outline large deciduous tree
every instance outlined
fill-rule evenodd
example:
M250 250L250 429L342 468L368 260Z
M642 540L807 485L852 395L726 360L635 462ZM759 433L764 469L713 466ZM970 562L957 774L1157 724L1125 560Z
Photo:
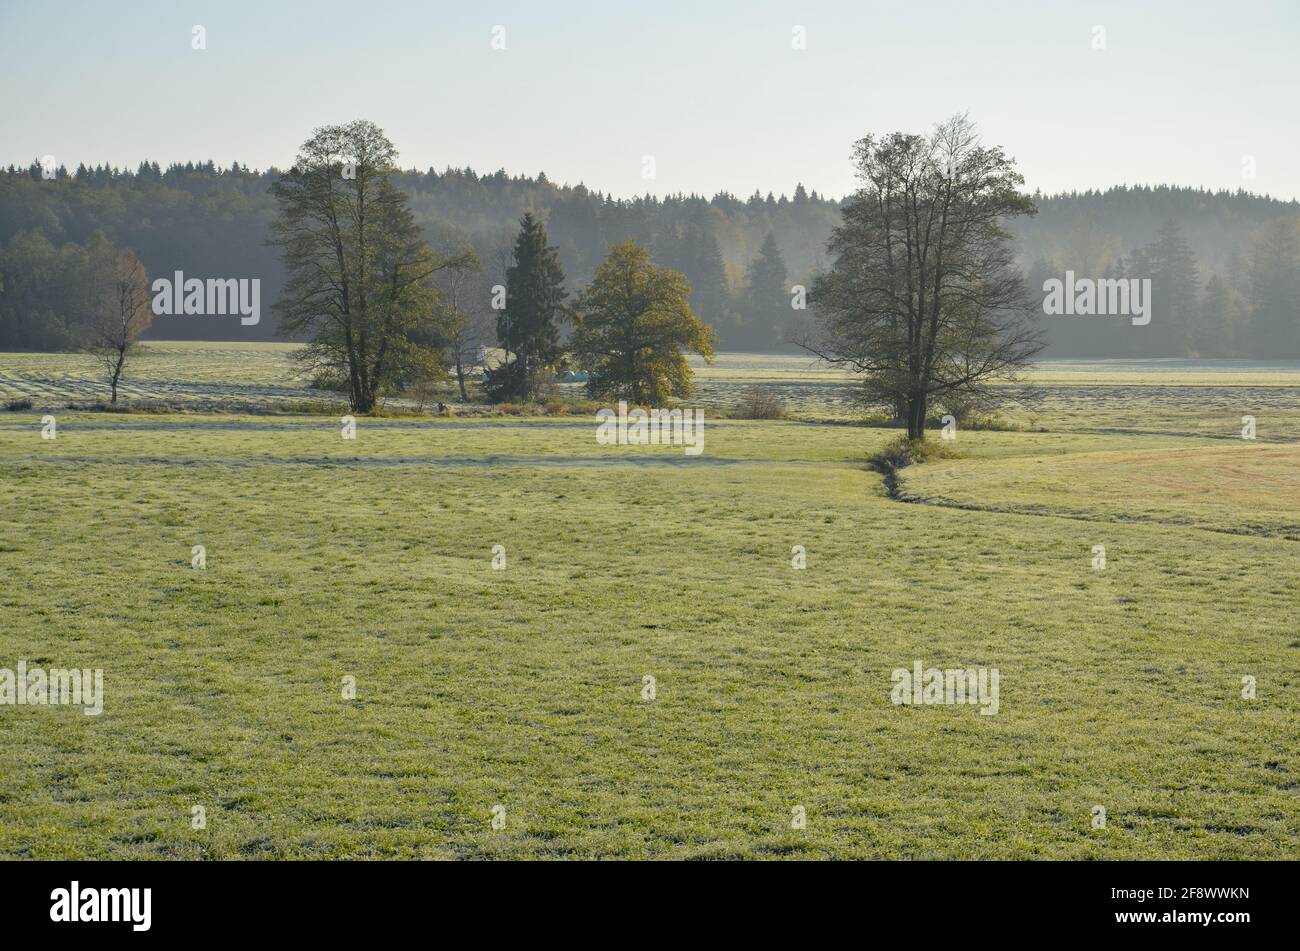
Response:
M588 390L593 396L624 398L639 404L660 404L671 398L689 397L693 392L691 372L683 351L694 351L712 363L715 341L714 330L695 316L689 304L691 289L683 274L668 268L656 268L647 249L631 241L616 245L579 298L575 315L575 331L570 345L580 366L589 372Z
M273 242L280 247L289 278L277 305L281 334L312 334L302 359L314 368L348 380L350 406L356 412L372 412L380 396L438 356L420 343L434 318L437 295L431 279L434 273L455 263L453 259L436 258L422 238L404 195L391 183L397 152L376 124L361 119L344 125L322 127L303 145L295 165L272 186L280 211L273 225Z
M941 124L928 136L899 133L861 139L854 148L860 188L845 204L842 220L827 245L834 264L813 282L810 298L816 309L817 327L798 342L817 356L860 373L867 398L893 407L905 419L909 438L923 438L930 404L944 400L988 402L993 381L1012 377L1043 347L1033 301L1014 262L1010 236L1003 225L1009 217L1035 213L1033 202L1019 190L1024 180L1000 148L982 146L971 121L961 114Z

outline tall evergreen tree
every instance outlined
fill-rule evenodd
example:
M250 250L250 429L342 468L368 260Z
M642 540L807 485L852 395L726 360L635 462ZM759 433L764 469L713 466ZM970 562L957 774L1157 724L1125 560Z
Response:
M1264 231L1256 243L1252 263L1251 294L1250 349L1259 356L1289 357L1300 356L1300 238L1295 221L1286 217L1277 217Z
M1171 219L1160 227L1155 241L1144 249L1144 264L1150 273L1134 275L1138 277L1150 277L1152 281L1152 326L1157 329L1146 352L1164 356L1178 356L1188 352L1199 335L1197 324L1201 314L1199 306L1199 268L1195 257L1178 223Z
M559 327L565 315L564 300L567 295L557 249L549 243L545 226L529 211L520 221L521 228L514 245L513 263L507 268L505 308L500 311L497 323L498 338L506 353L500 376L488 382L495 398L526 401L535 398L546 374L560 358Z
M692 288L691 307L703 320L716 328L727 325L731 314L731 302L723 255L709 219L707 209L703 209L694 216L685 233L683 270Z
M1197 324L1197 331L1191 342L1191 348L1196 354L1231 353L1236 343L1238 327L1238 316L1232 291L1228 283L1219 274L1213 274L1207 283L1201 301L1200 319Z
M762 346L775 344L780 336L782 325L790 311L786 285L787 269L773 232L769 231L756 258L749 265L747 271L747 312L744 316L748 326L750 342Z

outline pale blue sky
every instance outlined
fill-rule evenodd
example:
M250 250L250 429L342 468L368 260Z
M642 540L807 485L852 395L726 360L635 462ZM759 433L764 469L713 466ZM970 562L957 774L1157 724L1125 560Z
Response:
M65 164L199 159L285 167L314 126L363 116L380 123L398 147L405 166L460 166L548 176L625 196L642 192L791 191L796 181L835 196L854 185L848 159L852 141L869 131L924 130L955 111L969 110L986 136L1016 157L1030 187L1051 191L1126 183L1172 183L1300 196L1300 2L1053 2L1049 0L778 2L397 2L144 2L96 3L0 0L0 163L25 163L49 153ZM191 27L207 30L207 49L191 49ZM655 156L657 179L642 179L642 156ZM807 49L790 48L794 26L806 28ZM495 25L505 26L506 50L490 48ZM1094 26L1105 27L1106 50L1092 49ZM1256 177L1243 178L1243 156L1254 157Z

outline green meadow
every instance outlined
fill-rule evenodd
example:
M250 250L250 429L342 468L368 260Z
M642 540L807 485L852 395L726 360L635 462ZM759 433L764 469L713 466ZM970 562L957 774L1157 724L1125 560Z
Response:
M593 417L362 417L350 442L333 416L196 412L105 413L66 409L66 402L99 398L79 357L0 355L0 394L33 398L34 408L0 413L0 666L103 668L105 697L98 717L71 706L0 706L0 858L823 858L1284 859L1300 848L1300 370L1039 368L1037 401L1006 409L1004 431L958 431L954 457L902 469L895 499L866 461L898 431L860 424L844 377L798 359L725 356L699 374L703 405L722 408L755 381L783 394L792 420L708 419L701 456L670 446L598 446ZM242 358L236 345L155 345L130 398L286 403L306 387L286 378L287 348L268 344ZM892 671L924 667L999 669L1000 707L892 704ZM1256 416L1257 439L1239 438L1244 414ZM41 439L44 414L56 416L57 438ZM206 568L191 567L193 545L205 546ZM793 547L804 546L806 568L792 568Z

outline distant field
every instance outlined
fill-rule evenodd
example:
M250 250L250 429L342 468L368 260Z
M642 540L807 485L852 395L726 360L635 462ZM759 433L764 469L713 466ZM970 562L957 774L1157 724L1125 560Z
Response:
M1033 411L1034 431L957 433L958 458L903 469L901 503L865 463L896 431L838 423L708 420L701 457L670 447L598 446L592 419L362 419L351 443L330 416L57 412L58 439L41 440L40 411L0 412L0 577L0 665L103 667L106 708L95 718L69 708L0 707L0 858L614 858L1294 858L1300 851L1300 540L1300 372L1073 368L1036 371L1054 391ZM286 348L157 344L137 383L203 403L231 389L283 400ZM842 379L783 358L726 355L701 375L701 392L722 403L756 380L781 388L808 419L852 415ZM967 706L894 706L891 670L924 665L999 668L1002 705L994 717ZM64 400L78 383L75 358L0 354L0 387L46 387L39 399ZM1258 416L1258 440L1237 439L1243 412ZM207 569L190 568L192 545L206 545ZM793 545L806 547L807 569L791 569ZM505 546L506 569L492 570L493 545ZM791 829L793 807L805 807L807 829ZM1091 568L1095 545L1106 546L1107 568ZM191 828L192 807L206 809L207 828ZM342 698L342 678L355 677L356 699ZM1242 698L1244 676L1256 679L1256 699ZM655 677L656 699L642 699L645 676Z
M268 403L321 398L321 392L308 388L290 357L300 346L286 343L213 343L187 342L149 342L143 353L131 361L120 390L121 399L176 401L196 405L211 404L214 408L224 402ZM93 358L86 354L0 353L0 400L26 396L44 405L108 400L109 389Z
M1229 437L1240 431L1240 416L1250 414L1260 418L1261 438L1300 439L1300 362L1265 364L1218 361L1161 360L1100 362L1058 361L1041 364L1025 377L1039 391L1030 399L1003 407L1002 415L1019 427L1090 430L1106 427L1131 432L1185 432ZM124 400L160 401L191 409L245 411L301 403L339 400L339 396L309 388L291 358L298 345L282 343L149 342L145 353L131 364L121 393ZM748 387L761 384L778 394L795 418L852 420L862 415L849 377L806 356L723 353L711 367L694 357L698 393L691 404L723 412L733 407ZM0 400L29 397L40 407L57 408L71 402L87 403L107 399L108 389L90 357L78 354L0 353ZM562 394L583 395L580 384L561 385Z

